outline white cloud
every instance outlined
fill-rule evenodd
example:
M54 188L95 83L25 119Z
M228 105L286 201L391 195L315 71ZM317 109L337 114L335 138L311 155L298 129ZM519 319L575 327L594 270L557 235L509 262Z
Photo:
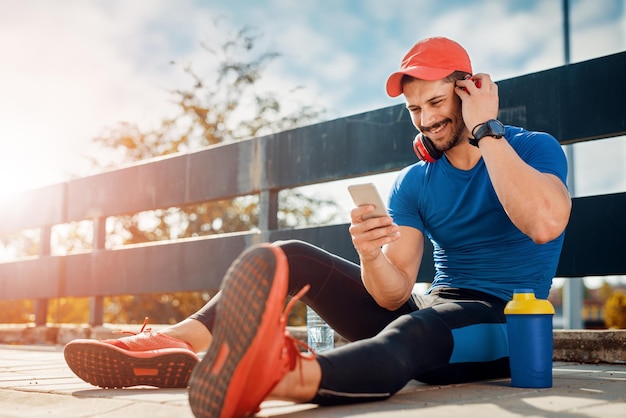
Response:
M5 161L18 155L26 187L61 181L71 174L85 174L89 167L81 155L90 149L90 141L106 126L111 126L120 121L138 122L143 125L155 123L172 110L165 88L172 88L184 78L182 72L167 63L176 56L176 43L157 28L151 31L145 28L167 20L191 41L192 45L184 45L188 53L199 49L197 33L189 32L194 14L182 7L190 2L177 2L177 7L171 7L165 2L150 2L150 8L143 2L65 2L62 7L57 3L33 1L0 4L0 50L4 58L0 89L4 92L0 101L0 111L3 117L0 144L6 151L10 142L17 140L22 146L11 146L11 158L7 152L0 154L0 185L4 189L21 186L1 179L9 179L16 166Z
M276 90L304 86L299 95L329 108L331 115L342 116L394 104L384 93L385 78L396 69L402 56L415 41L426 36L443 35L457 40L469 50L476 70L490 72L496 80L559 65L563 62L560 2L530 1L505 1L441 2L406 0L343 2L327 0L294 2L289 0L211 2L154 0L92 0L55 2L30 0L0 3L0 53L3 58L3 76L0 81L0 187L17 187L7 180L17 168L33 177L22 184L58 181L71 173L84 173L87 168L80 155L90 150L90 140L104 128L126 120L147 127L173 112L167 91L191 83L179 67L190 62L199 73L211 72L213 64L199 45L202 40L221 41L245 25L257 27L265 45L285 54L269 68L264 87ZM620 0L580 0L572 2L572 60L578 60L624 50L625 19ZM223 15L217 29L211 22Z
M571 12L571 26L572 30L571 41L571 62L577 62L626 50L626 16L623 3L618 0L599 0L595 1L580 1L576 3Z

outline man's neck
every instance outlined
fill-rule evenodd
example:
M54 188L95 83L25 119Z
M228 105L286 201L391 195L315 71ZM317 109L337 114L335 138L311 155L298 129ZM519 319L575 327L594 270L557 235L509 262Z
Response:
M481 154L478 148L471 145L466 139L466 137L462 137L458 144L451 149L445 152L446 157L452 166L458 169L467 171L473 168L481 158Z

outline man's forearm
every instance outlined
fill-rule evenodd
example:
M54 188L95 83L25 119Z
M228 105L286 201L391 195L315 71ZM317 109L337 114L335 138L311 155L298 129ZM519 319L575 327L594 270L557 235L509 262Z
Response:
M364 285L370 294L381 307L392 311L397 309L407 301L411 294L414 280L408 280L403 273L392 264L382 252L376 259L362 263L361 267L362 271L362 278Z

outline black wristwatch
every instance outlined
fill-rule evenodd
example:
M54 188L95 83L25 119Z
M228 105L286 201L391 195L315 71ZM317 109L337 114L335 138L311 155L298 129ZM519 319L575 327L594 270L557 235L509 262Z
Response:
M480 140L486 136L490 136L498 139L503 137L505 133L505 128L503 124L499 121L495 119L491 119L486 122L478 125L473 129L472 134L473 138L468 138L468 142L472 145L477 147Z

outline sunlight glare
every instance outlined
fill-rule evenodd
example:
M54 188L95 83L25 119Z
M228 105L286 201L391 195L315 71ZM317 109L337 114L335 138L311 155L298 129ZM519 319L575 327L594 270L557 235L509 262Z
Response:
M6 200L19 193L63 181L63 175L59 168L54 164L58 162L53 158L45 158L44 154L25 150L26 146L17 147L3 144L0 148L0 200Z

